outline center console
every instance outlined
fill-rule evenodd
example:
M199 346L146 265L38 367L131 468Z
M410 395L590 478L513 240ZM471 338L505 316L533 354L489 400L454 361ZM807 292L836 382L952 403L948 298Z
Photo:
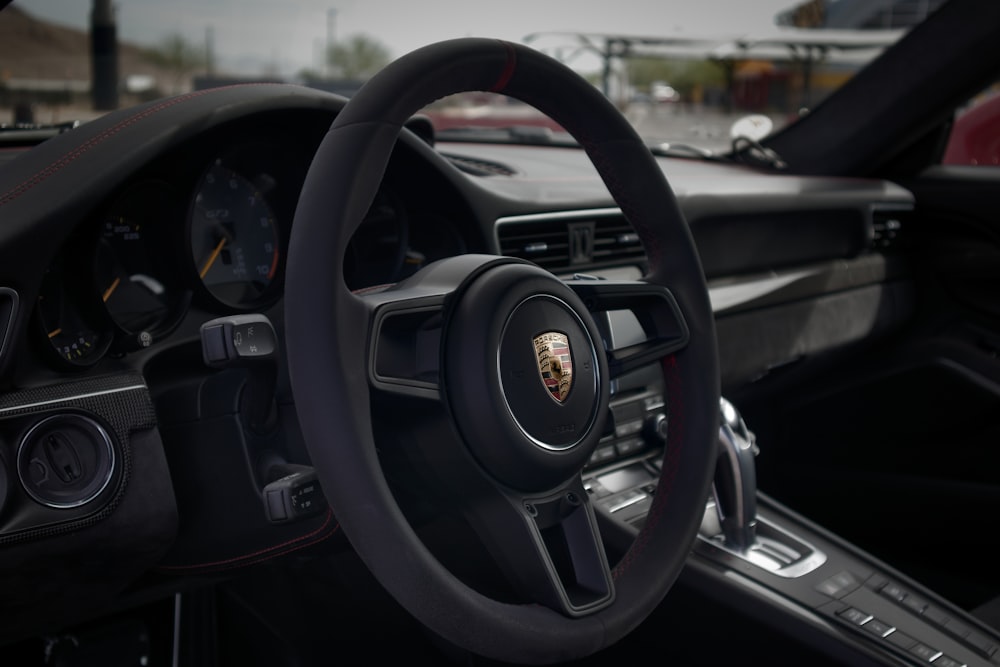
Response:
M1000 636L997 631L876 558L781 505L756 489L754 466L757 442L735 408L724 399L720 407L719 460L711 497L707 499L701 529L681 579L728 605L741 605L755 617L790 635L808 633L849 663L1000 667ZM642 526L656 489L668 416L661 387L651 378L638 378L628 386L617 387L612 402L613 425L592 458L585 475L585 486L595 505L605 539L625 550Z

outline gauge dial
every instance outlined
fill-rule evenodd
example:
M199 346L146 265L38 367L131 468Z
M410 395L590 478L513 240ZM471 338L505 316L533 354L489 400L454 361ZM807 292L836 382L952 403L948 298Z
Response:
M168 291L162 280L158 279L143 245L144 227L139 221L121 216L115 216L104 219L102 233L98 242L95 260L95 275L102 300L109 314L116 324L129 333L149 332L159 327L171 313Z
M85 310L85 295L73 288L80 285L80 281L71 279L66 275L61 258L48 269L43 279L37 303L37 316L48 347L62 363L74 367L87 367L99 361L108 349L112 339L112 333L95 323L97 319Z
M168 248L166 229L178 210L177 200L166 185L152 181L131 189L116 201L102 220L95 253L94 274L97 292L110 318L118 329L119 336L115 346L123 351L149 345L154 337L169 330L182 315L188 296L187 291L178 288L176 274L167 270L172 254L163 249Z
M240 174L216 161L199 182L192 211L190 232L192 257L200 281L211 295L224 304L239 308L247 308L262 304L272 294L279 265L279 239L274 212L264 196L263 189Z

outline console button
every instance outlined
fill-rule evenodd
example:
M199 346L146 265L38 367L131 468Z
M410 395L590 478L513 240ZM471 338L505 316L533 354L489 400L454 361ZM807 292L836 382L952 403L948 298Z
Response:
M640 438L626 438L616 443L616 447L618 455L623 456L629 456L642 450L645 446L645 442Z
M968 667L965 663L960 662L946 655L941 654L933 663L935 667Z
M596 449L590 459L590 464L597 464L607 462L616 458L616 451L613 444L608 446L600 447Z
M819 583L815 588L819 592L834 598L839 598L854 590L859 586L859 581L849 572L843 571Z
M917 597L908 594L900 603L911 611L916 614L923 614L927 605L925 601Z
M617 437L621 437L634 434L640 432L643 426L643 421L640 419L617 424L615 428L615 434Z
M873 619L872 615L852 607L850 607L837 613L839 616L847 621L859 626L863 625Z
M880 637L884 638L895 631L895 628L881 621L876 618L863 625L864 629Z
M664 399L662 395L652 395L643 399L644 405L646 411L658 410L663 408L665 404Z
M884 585L880 591L881 594L897 602L902 602L907 597L908 593L906 590L897 584L890 582Z
M937 649L930 647L920 643L918 643L909 649L910 653L911 653L928 662L931 662L943 654Z

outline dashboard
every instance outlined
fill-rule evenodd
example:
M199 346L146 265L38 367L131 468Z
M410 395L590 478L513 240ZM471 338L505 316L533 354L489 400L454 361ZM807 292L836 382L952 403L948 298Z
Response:
M237 313L271 309L281 300L287 247L297 197L314 151L333 116L308 112L299 114L267 114L222 126L195 141L174 147L116 185L109 196L80 219L47 267L38 292L33 336L46 364L59 371L81 371L95 367L106 358L118 358L159 345L192 313ZM392 171L352 243L345 267L345 281L354 289L398 281L435 258L464 252L468 244L446 209L437 214L432 207L414 201L413 183Z
M345 100L299 86L268 84L207 90L118 112L70 130L31 149L0 154L0 327L4 331L0 359L0 478L0 544L0 584L26 613L4 632L16 634L91 606L110 605L151 571L168 577L234 569L330 538L336 531L329 512L312 513L302 522L272 521L261 514L258 462L277 451L298 466L309 462L294 426L278 439L242 433L233 417L244 374L207 368L201 356L200 327L218 317L263 313L282 340L284 283L289 238L297 201L315 151ZM709 283L718 332L724 392L808 357L876 336L905 322L912 308L907 270L892 248L914 200L907 190L885 181L781 175L737 165L661 156L661 164L691 227ZM583 152L577 148L430 141L404 131L389 161L379 192L344 259L344 282L353 290L372 290L404 279L435 260L470 253L505 255L531 261L561 277L640 278L647 267L642 244ZM620 382L616 405L633 431L621 435L632 444L663 401L661 390L642 370ZM97 475L77 484L66 497L46 496L22 453L33 449L72 477L80 460L100 463ZM294 402L280 357L275 390L283 420L294 425ZM605 323L608 338L632 339L632 323L614 316ZM34 591L41 586L65 586L64 598L38 601ZM73 542L68 535L96 524L93 541ZM67 430L87 444L76 448L58 444ZM54 556L69 559L58 573L45 566ZM110 553L96 575L93 553ZM36 559L37 569L3 565Z
M288 239L296 202L314 151L336 113L339 98L318 99L312 90L276 85L265 97L283 93L284 101L219 119L189 136L165 141L138 164L99 170L97 199L60 214L61 234L48 235L40 247L23 251L38 258L45 271L26 293L32 301L20 304L32 319L27 337L43 369L74 373L98 367L102 362L160 348L176 332L191 334L190 322L224 314L265 311L280 305ZM345 281L353 290L394 283L436 259L472 251L523 257L563 276L586 271L637 278L644 269L644 249L581 151L569 148L455 143L430 146L411 135L397 149L380 190L345 259ZM878 180L805 178L755 172L748 167L662 157L663 168L688 217L719 312L732 312L782 294L781 300L813 295L808 286L848 280L841 288L857 287L858 271L845 271L843 261L860 262L865 280L885 281L896 269L883 261L900 221L912 207L912 198L901 188ZM570 248L572 234L588 240L583 247ZM9 173L26 160L8 160ZM150 356L137 355L138 367Z

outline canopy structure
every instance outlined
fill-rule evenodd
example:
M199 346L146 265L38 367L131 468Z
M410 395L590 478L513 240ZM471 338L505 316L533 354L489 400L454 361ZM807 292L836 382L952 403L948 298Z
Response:
M670 59L702 59L720 63L726 74L727 84L731 85L736 64L743 61L760 60L795 63L802 68L802 99L807 106L810 100L813 65L820 62L862 65L905 34L906 29L889 29L883 30L813 29L777 26L773 29L756 34L710 36L680 34L660 36L646 36L600 33L549 32L531 33L523 39L528 45L544 38L561 38L571 40L574 46L570 58L581 52L598 55L602 63L602 90L609 96L614 60L629 57L660 57Z

